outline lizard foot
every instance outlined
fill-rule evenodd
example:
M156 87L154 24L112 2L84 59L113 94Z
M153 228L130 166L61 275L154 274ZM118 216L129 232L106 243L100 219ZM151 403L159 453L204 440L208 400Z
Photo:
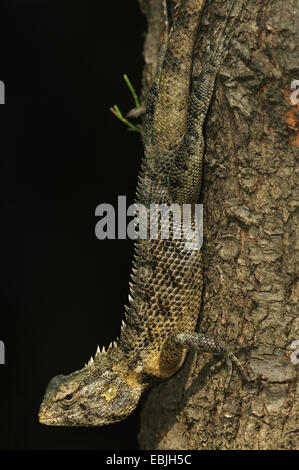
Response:
M173 340L176 343L190 350L193 350L199 352L206 352L221 356L221 359L216 364L211 367L211 371L213 371L225 362L228 371L224 389L228 389L232 374L233 364L236 366L242 377L247 383L252 381L237 358L230 350L228 345L225 342L217 340L209 336L195 332L193 333L178 333L174 335Z

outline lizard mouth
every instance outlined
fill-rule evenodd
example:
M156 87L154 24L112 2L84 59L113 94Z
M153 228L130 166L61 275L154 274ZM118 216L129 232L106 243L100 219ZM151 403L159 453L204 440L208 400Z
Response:
M52 415L45 410L41 410L38 415L38 419L41 424L49 426L60 426L62 425L67 426L72 424L66 421L63 424L59 418L54 418L53 415Z
M46 407L42 406L41 406L39 410L38 417L39 423L50 426L59 426L59 418L55 418L51 412L48 411Z
M38 416L39 421L41 424L48 425L55 425L55 418L53 421L53 417L51 417L49 413L44 409L40 409Z
M39 422L42 424L49 425L53 423L49 422L49 417L48 419L47 415L45 411L40 411L38 415Z

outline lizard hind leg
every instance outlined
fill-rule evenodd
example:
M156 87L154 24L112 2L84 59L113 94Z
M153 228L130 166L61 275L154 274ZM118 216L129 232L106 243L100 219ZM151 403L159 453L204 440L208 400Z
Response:
M187 113L187 124L185 133L176 154L169 172L169 178L174 200L183 203L197 202L199 195L201 184L201 172L203 160L204 148L204 143L203 128L212 98L217 74L227 54L229 43L234 32L233 26L241 10L232 14L235 9L236 0L231 2L223 25L215 41L202 65L200 73L193 69L193 76L191 79L191 89Z
M231 2L224 22L216 39L213 44L209 45L207 53L199 74L195 68L191 81L191 89L187 120L187 134L197 133L200 127L202 129L213 94L215 81L217 74L227 55L231 39L235 31L234 26L235 22L243 8L243 3L238 11L233 14L237 0Z
M232 374L233 364L237 367L243 379L249 383L250 379L235 355L230 351L228 345L223 342L206 335L196 332L191 333L176 333L173 338L174 343L182 346L190 350L193 350L197 352L206 352L221 356L221 359L209 370L213 371L220 365L225 363L228 371L224 388L226 389L229 385Z
M217 37L212 53L207 55L207 60L211 63L215 64L215 67L220 67L224 60L228 52L228 47L234 33L235 32L234 27L236 20L240 15L243 8L243 3L242 1L239 10L234 12L235 8L239 1L236 0L231 1L231 2L223 24Z
M186 120L190 88L190 81L192 70L194 46L201 14L205 4L205 0L182 0L180 4L179 10L173 21L166 46L162 48L163 53L159 60L158 94L155 101L152 120L151 138L155 148L155 152L164 155L177 149L186 130Z

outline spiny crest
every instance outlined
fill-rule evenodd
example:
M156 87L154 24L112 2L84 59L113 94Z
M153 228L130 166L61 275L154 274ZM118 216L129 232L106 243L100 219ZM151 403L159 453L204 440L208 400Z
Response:
M86 368L91 368L95 366L98 367L104 366L109 360L109 357L114 349L115 351L117 347L117 341L114 341L109 344L107 351L103 346L102 351L98 345L94 358L92 356L90 359L85 365Z

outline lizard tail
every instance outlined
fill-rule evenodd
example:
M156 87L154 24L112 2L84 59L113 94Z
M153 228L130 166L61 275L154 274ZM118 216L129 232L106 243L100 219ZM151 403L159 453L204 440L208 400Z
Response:
M169 35L164 45L164 49L158 69L158 74L154 82L154 87L149 93L149 102L153 103L153 95L157 95L155 101L154 110L148 108L147 113L152 111L152 132L150 138L151 142L161 154L169 149L169 142L171 142L172 149L177 148L186 130L186 111L188 106L190 87L190 81L192 69L193 52L200 15L205 4L205 0L182 0L179 13L175 20Z

